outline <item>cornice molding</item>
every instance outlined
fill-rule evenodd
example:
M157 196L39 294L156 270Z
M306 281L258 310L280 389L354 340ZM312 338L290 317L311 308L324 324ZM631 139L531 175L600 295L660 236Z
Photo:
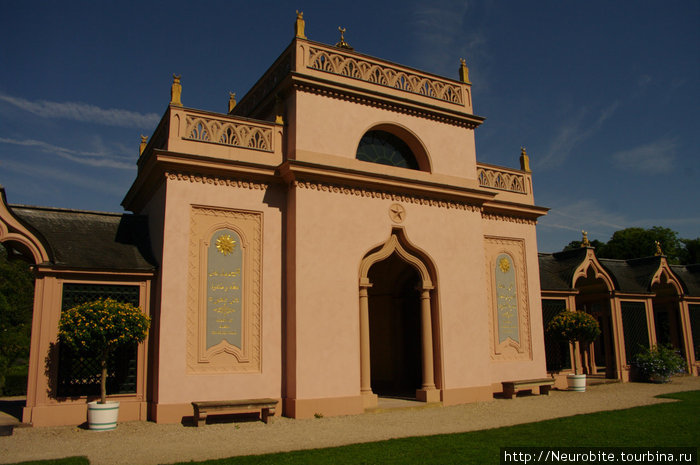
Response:
M294 180L290 183L293 187L311 190L370 198L390 200L400 202L444 208L449 209L456 209L474 212L481 212L481 207L467 202L455 201L433 198L423 195L423 196L392 192L388 190L381 189L361 188L344 185L337 183L331 183L315 181Z
M504 221L514 223L530 225L537 225L537 220L523 216L519 216L515 214L505 214L501 213L499 214L482 211L482 218L486 220L500 221Z
M178 171L168 170L164 172L165 178L171 181L183 181L191 183L196 183L239 188L258 190L266 190L270 187L269 183L258 182L234 177L222 176L213 176L204 174L188 173Z
M328 97L397 112L470 129L474 129L482 123L484 118L472 115L464 115L451 114L441 109L432 110L424 104L419 106L414 102L402 102L395 97L372 95L365 89L341 88L339 83L311 82L308 76L303 76L304 80L300 80L301 76L296 75L293 84L293 88L299 91Z

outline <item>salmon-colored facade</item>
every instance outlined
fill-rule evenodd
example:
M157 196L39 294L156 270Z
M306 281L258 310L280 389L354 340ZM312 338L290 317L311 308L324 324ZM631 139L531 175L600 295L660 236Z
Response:
M546 377L535 224L547 210L535 205L527 155L522 151L519 170L478 164L474 136L483 118L474 115L468 70L463 62L456 81L306 39L300 17L292 43L239 103L231 102L228 115L183 107L179 77L173 85L172 101L157 129L141 150L137 176L122 205L147 223L153 271L105 274L83 269L80 275L85 282L138 281L142 308L153 317L149 340L140 348L137 392L121 395L121 420L148 419L158 422L179 422L193 414L191 401L279 398L282 414L296 418L360 413L376 405L378 396L396 396L448 405L492 399L503 381ZM84 422L85 397L63 398L43 394L51 380L41 367L50 343L55 342L64 275L37 274L37 290L30 387L24 420L35 425ZM4 242L15 229L5 226Z

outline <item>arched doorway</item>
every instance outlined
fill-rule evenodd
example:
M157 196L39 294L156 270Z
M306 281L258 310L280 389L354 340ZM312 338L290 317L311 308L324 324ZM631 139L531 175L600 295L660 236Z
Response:
M435 384L435 365L433 344L436 315L435 289L433 285L435 273L434 268L426 255L411 245L402 228L395 228L387 242L369 252L361 262L359 286L360 330L360 387L365 408L377 405L377 394L411 397L424 402L439 402L440 393ZM373 374L380 378L375 382L371 381ZM419 388L415 389L418 375L420 379ZM372 301L372 315L370 319L370 297ZM391 341L399 345L394 347Z
M0 241L0 397L9 397L26 396L32 321L34 302L34 278L30 265L34 265L33 257L21 244ZM24 400L0 400L0 410L22 419L20 406L18 411L8 412L6 407L11 408L20 403L24 406Z
M369 280L374 284L368 291L370 330L371 389L378 396L414 398L422 383L420 300L420 275L417 270L394 253L384 260L376 263L369 270Z
M577 269L573 277L573 286L578 292L575 298L575 308L579 311L583 311L594 317L598 323L601 331L600 335L587 347L579 346L579 353L574 356L581 358L581 366L592 382L597 378L604 379L622 379L621 366L618 355L619 351L615 335L615 328L613 310L610 301L611 295L615 288L612 279L596 259L592 248L588 248L584 262Z

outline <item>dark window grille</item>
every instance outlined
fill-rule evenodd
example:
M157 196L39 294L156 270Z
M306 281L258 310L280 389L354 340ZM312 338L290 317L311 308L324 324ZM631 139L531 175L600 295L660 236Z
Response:
M692 345L694 349L696 361L700 361L700 304L689 304L689 311L690 321L692 340Z
M57 386L56 392L58 397L70 397L100 395L100 376L101 370L98 363L91 360L86 360L80 357L69 348L59 346ZM79 304L101 298L111 298L121 302L128 303L138 306L140 290L139 286L127 285L105 285L64 283L63 289L62 312ZM117 350L108 362L107 387L107 395L136 393L137 369L137 352L138 344Z
M566 301L559 299L542 299L543 322L545 330L545 335L544 340L545 344L546 366L548 372L554 372L572 368L571 364L569 346L567 342L557 340L553 338L546 333L547 326L554 316L566 309Z
M671 324L670 317L668 312L665 308L654 312L654 320L656 333L657 345L668 345L672 344L671 328Z
M639 353L642 347L649 348L649 339L647 327L647 322L645 306L645 302L621 302L621 311L624 335L624 339L627 364L630 364L637 353Z
M356 158L363 161L418 170L419 166L414 154L406 143L398 137L386 131L375 130L373 131L368 131L362 138L357 149Z

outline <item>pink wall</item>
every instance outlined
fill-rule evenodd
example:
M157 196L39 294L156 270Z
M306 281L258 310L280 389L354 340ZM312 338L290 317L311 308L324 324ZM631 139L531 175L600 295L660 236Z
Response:
M195 400L218 400L234 398L280 397L281 371L281 214L278 204L281 200L280 192L270 189L266 191L176 180L168 180L168 195L165 212L165 239L162 272L160 345L158 349L160 357L158 376L159 380L158 402L164 404L186 404ZM187 351L187 320L189 239L190 214L192 205L204 205L241 210L263 211L262 337L264 342L262 350L262 373L189 374L186 365Z

